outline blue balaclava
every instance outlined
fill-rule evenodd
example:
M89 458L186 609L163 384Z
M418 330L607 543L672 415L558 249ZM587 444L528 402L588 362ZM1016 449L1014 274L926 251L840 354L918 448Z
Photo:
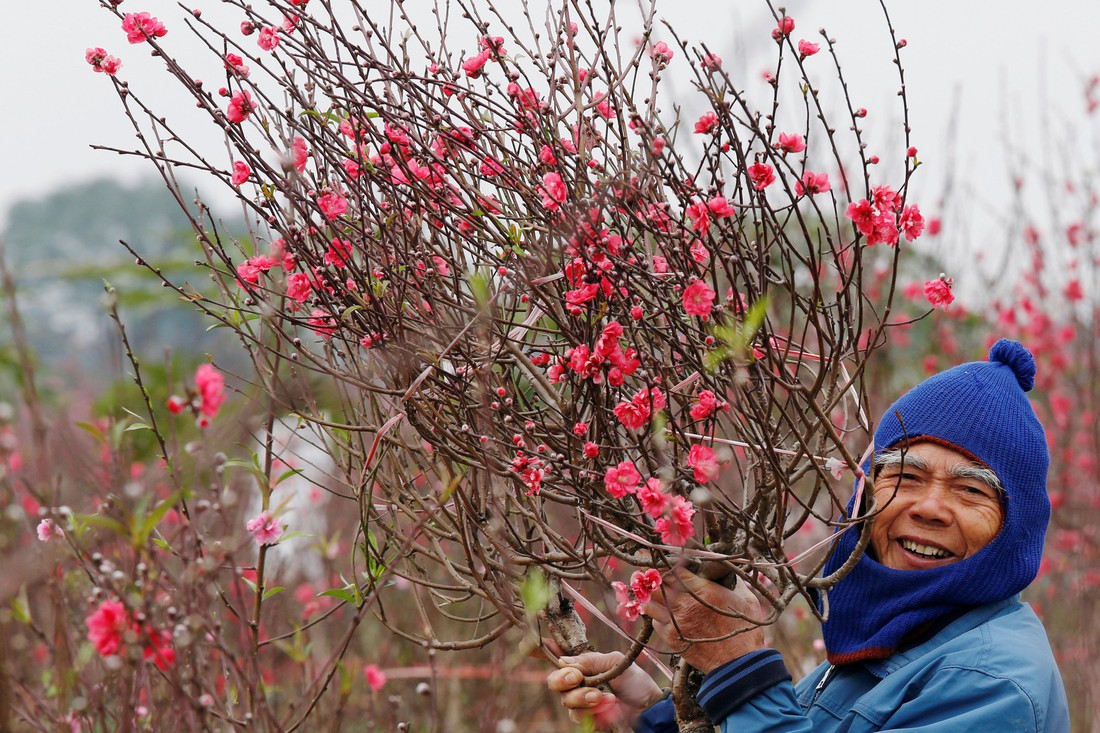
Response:
M904 395L886 411L873 438L878 451L926 440L960 449L993 470L1004 487L1004 523L991 543L970 557L949 565L925 570L893 570L867 555L828 595L829 617L822 627L828 660L836 665L891 656L908 634L960 610L1009 598L1031 584L1038 572L1051 510L1046 485L1049 454L1044 431L1025 393L1033 388L1036 367L1031 353L1018 342L1002 339L993 344L988 362L967 363L933 376ZM843 534L825 568L826 575L838 569L852 552L858 541L857 527Z

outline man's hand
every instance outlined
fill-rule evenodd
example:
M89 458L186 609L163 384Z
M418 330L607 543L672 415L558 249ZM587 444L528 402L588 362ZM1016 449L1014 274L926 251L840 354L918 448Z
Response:
M592 652L573 657L562 657L561 661L565 666L550 673L547 679L547 686L552 691L560 693L562 705L570 710L570 719L579 723L583 717L592 717L599 729L607 729L621 720L631 720L662 697L663 692L649 675L636 665L632 665L621 675L609 682L614 694L603 692L595 688L582 686L584 677L596 675L611 669L623 659L623 653L617 652L603 654Z
M692 666L705 674L732 660L765 647L763 630L749 622L708 608L700 599L715 608L739 613L754 619L762 618L759 601L745 583L741 582L732 590L680 568L666 575L660 589L644 607L644 612L653 619L655 633L670 651L677 653ZM725 636L739 629L750 629L733 636L713 642L697 641Z

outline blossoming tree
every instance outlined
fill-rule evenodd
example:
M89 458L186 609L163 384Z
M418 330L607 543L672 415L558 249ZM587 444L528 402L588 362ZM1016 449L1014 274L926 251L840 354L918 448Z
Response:
M864 366L886 337L899 252L923 232L920 210L905 198L917 153L910 147L901 48L887 20L900 88L896 122L902 147L874 154L865 138L865 117L847 91L834 40L825 32L799 37L795 20L772 8L774 51L766 78L754 87L712 53L654 25L655 6L643 2L638 42L623 38L616 9L575 0L547 9L541 22L527 3L515 18L490 3L439 4L423 24L398 1L383 18L356 0L340 3L225 0L214 21L199 7L185 21L212 56L221 83L205 83L177 59L171 42L185 28L104 0L132 44L147 44L193 103L225 135L226 151L198 149L157 111L164 101L120 79L124 62L98 46L86 55L94 71L109 75L142 144L136 152L155 164L190 216L213 286L164 282L239 337L257 364L257 383L333 453L360 516L360 550L369 568L341 592L358 603L372 595L378 616L396 633L437 649L482 647L516 626L573 654L588 644L573 605L615 592L621 619L631 623L667 568L682 564L756 589L769 612L754 623L771 624L797 597L817 594L812 608L827 612L827 591L845 572L819 578L832 533L858 527L847 508L873 428L862 408ZM232 190L250 218L248 235L226 232L201 202L190 204L175 176L194 168ZM415 584L423 612L414 627L387 613L383 584L396 576ZM264 596L263 553L283 532L264 489L263 512L249 527L261 546L256 607ZM676 687L682 731L706 728L690 698L691 669L680 666ZM672 105L664 79L675 71L691 79L692 95ZM469 620L473 634L442 639L432 622L444 618ZM650 626L638 625L628 661L645 648ZM928 283L935 302L950 301L949 280ZM616 564L635 571L614 583Z

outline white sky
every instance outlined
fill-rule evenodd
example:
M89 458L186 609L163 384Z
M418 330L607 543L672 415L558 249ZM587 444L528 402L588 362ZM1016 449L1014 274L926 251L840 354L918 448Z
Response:
M903 53L909 91L914 141L925 164L914 183L915 192L937 197L948 168L966 173L996 207L1009 196L1004 162L1006 133L1038 150L1039 106L1050 108L1054 119L1086 124L1082 88L1086 77L1100 70L1096 35L1100 25L1100 3L1088 0L1037 3L1032 0L921 0L889 3L895 29L909 42ZM121 75L150 98L162 84L157 61L148 57L147 45L128 46L115 18L92 0L39 0L9 5L0 28L4 109L0 122L4 174L0 178L0 227L5 221L7 208L17 200L42 196L55 187L108 174L130 180L154 173L149 164L89 149L91 144L133 145L133 136L106 77L92 73L83 58L87 46L102 46L124 59ZM882 11L874 0L789 0L785 7L798 24L794 36L815 39L822 25L836 38L855 101L871 109L889 104L897 83L885 42ZM660 3L661 13L687 39L704 41L729 62L744 58L771 29L763 0L679 0ZM184 50L187 35L170 0L127 0L123 8L176 19L164 41ZM767 61L757 53L743 71L746 85L757 80ZM961 100L954 146L949 146L948 121L955 98ZM192 0L209 12L222 4L214 0ZM389 0L362 0L367 7L389 7ZM427 0L407 0L407 6L427 5Z

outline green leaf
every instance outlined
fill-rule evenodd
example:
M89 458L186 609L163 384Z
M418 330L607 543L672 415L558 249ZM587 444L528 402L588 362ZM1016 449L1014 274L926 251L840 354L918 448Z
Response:
M25 584L21 585L18 593L10 602L14 619L21 623L29 625L32 621L27 593Z
M550 593L549 586L544 575L536 568L532 568L518 589L527 617L531 620L548 606L550 599Z
M274 481L273 486L278 486L285 480L293 476L302 474L302 469L290 469L282 474Z
M266 600L271 597L285 591L287 589L284 587L274 587L265 589L262 595L262 600Z
M361 597L358 587L350 583L343 588L335 588L329 589L318 594L318 596L325 596L337 598L344 601L352 604L358 607L361 603Z
M141 519L134 537L134 543L136 547L142 545L159 523L180 501L183 496L183 491L177 491L168 498L158 504L148 515Z
M129 536L129 529L121 522L113 518L102 515L95 515L73 514L73 520L74 524L97 527L111 531L121 536ZM79 531L83 530L82 526Z
M106 437L102 431L92 423L80 421L75 423L75 425L91 435L98 441L102 443L106 441Z

